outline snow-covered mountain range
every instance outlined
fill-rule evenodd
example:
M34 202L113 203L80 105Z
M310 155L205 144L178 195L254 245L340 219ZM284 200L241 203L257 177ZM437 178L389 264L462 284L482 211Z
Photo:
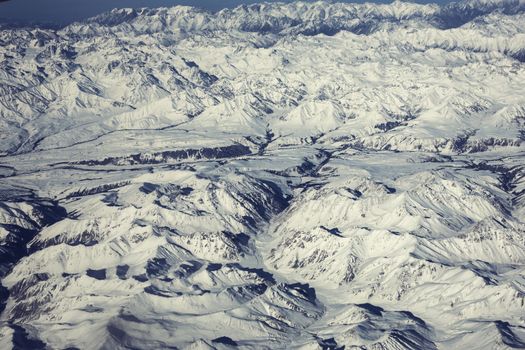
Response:
M525 2L521 0L468 0L441 6L396 1L390 4L356 4L325 2L263 3L212 13L194 8L118 9L58 30L0 26L0 349L502 349L525 348Z

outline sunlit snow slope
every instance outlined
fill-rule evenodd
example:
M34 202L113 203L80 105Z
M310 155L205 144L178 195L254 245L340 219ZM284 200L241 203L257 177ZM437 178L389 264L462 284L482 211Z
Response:
M443 6L395 2L389 5L312 2L258 4L212 13L188 7L115 10L59 30L0 28L0 349L502 349L525 348L525 2L521 0L470 0Z

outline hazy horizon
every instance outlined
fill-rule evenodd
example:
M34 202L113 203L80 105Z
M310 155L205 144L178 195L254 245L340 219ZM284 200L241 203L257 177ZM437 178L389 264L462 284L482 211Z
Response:
M132 8L186 5L199 7L215 11L220 9L234 7L243 4L250 4L260 2L279 2L279 1L235 0L214 1L212 0L115 0L111 1L105 0L94 0L87 2L79 2L71 0L39 0L36 4L34 0L9 0L7 1L0 1L0 23L17 23L21 24L38 23L42 23L58 26L85 19L115 8L133 7ZM447 3L450 1L413 1L420 3L436 3L440 4ZM340 2L351 2L362 3L368 1L353 1L343 0ZM367 2L388 3L393 1L369 1ZM281 0L280 2L293 2L289 0Z

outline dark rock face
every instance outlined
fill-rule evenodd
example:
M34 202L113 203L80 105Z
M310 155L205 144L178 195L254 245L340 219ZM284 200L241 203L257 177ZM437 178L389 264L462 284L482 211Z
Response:
M145 153L135 154L125 157L112 157L101 160L92 160L75 162L75 164L88 165L125 165L148 164L157 164L166 163L188 159L217 159L237 157L251 154L251 151L249 147L238 144L228 146L213 148L191 149L171 151L166 151L149 154Z
M11 293L8 289L1 285L1 279L7 275L11 269L20 259L29 254L27 245L38 233L42 227L49 225L66 217L66 211L55 202L37 198L22 198L18 199L14 198L3 202L0 205L6 208L16 207L16 203L27 203L31 209L30 213L20 210L17 214L21 218L21 222L25 222L28 224L24 227L14 224L0 223L0 227L9 233L0 244L0 313L5 307L5 303ZM15 285L15 294L17 293Z

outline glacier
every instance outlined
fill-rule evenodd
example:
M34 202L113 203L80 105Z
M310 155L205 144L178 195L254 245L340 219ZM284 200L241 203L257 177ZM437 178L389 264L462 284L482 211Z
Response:
M191 7L117 9L59 29L0 26L0 346L4 349L494 349L525 348L525 2L521 0L464 0L446 5L422 4L398 1L389 4L318 2L262 3L213 12Z

